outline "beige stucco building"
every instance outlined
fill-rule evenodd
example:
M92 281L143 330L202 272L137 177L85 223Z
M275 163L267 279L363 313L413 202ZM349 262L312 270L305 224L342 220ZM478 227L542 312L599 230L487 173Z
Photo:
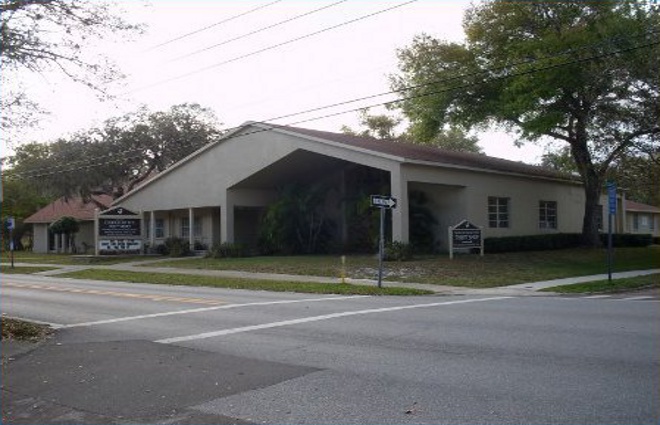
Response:
M266 207L277 199L279 188L288 183L310 184L324 183L328 189L324 208L336 224L334 237L339 245L349 243L351 236L347 223L344 199L348 193L357 193L356 182L366 180L381 182L380 189L368 188L396 198L399 202L388 221L393 240L408 242L410 237L409 198L411 193L423 192L428 199L427 206L437 219L436 238L438 249L447 250L447 227L465 219L484 228L484 237L581 231L584 200L583 189L578 181L544 168L475 154L444 151L435 148L313 130L260 123L248 123L218 141L194 153L138 188L118 199L113 203L144 214L148 244L155 246L168 236L187 237L191 242L208 246L218 241L255 245L261 218Z

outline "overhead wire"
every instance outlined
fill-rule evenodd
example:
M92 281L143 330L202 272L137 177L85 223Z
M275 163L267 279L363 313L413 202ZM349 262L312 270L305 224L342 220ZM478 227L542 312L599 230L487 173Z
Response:
M399 92L405 92L422 87L456 80L460 78L465 78L498 70L502 70L502 67L483 70L477 73L465 74L441 80L436 80L416 86L407 87L399 90L388 92L315 108L282 116L264 119L258 122L265 122L274 127L284 128L300 124L358 111L367 108L391 105L412 99L430 96L483 84L496 80L531 74L570 65L587 62L660 44L660 41L655 41L644 44L637 45L624 49L607 52L575 60L553 64L539 68L535 68L519 72L507 73L493 77L489 77L484 80L422 93L393 100L319 116L279 125L270 122L338 106L349 104L361 100L372 98L386 94L393 94ZM124 160L125 156L110 159L99 163L92 163L79 167L56 171L49 167L48 172L42 173L38 170L32 170L17 174L12 174L11 178L29 178L40 177L90 168ZM567 53L540 58L536 58L533 62L538 62L554 58ZM241 127L226 128L223 134ZM181 151L191 146L181 146L175 149ZM138 150L121 152L125 154L138 151ZM517 64L528 64L530 61L524 61ZM107 154L114 157L117 153ZM254 134L251 132L240 135ZM516 65L508 65L509 68ZM71 163L65 165L71 166Z
M340 0L330 4L292 17L275 23L226 40L171 59L169 62L174 62L186 58L214 49L251 36L277 27L286 24L322 11L349 1L347 0Z
M284 0L276 0L269 3L254 8L206 26L202 28L181 35L166 41L158 44L146 50L147 52L152 51L164 46L175 42L199 33L221 25L231 21L233 21L245 16L276 4L281 2Z
M281 42L247 53L191 71L130 90L119 95L123 96L156 87L213 69L239 61L269 51L283 47L324 33L388 12L419 1L420 0L408 0L408 1L383 9L334 25Z

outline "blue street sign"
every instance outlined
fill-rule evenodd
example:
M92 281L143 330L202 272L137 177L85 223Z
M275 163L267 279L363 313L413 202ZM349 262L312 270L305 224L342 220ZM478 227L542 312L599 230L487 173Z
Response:
M614 182L608 182L607 185L608 198L609 208L609 214L616 215L617 203L616 185Z

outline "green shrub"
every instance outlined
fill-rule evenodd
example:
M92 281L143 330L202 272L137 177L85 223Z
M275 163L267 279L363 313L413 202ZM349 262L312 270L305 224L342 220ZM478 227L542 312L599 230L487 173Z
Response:
M648 234L613 234L613 247L645 247L650 245L653 243L653 239L652 235ZM606 247L608 240L608 234L601 234L601 240Z
M384 251L384 261L407 261L412 259L413 255L413 248L411 244L394 241L395 242L386 243Z
M207 255L207 257L216 258L231 258L244 257L248 255L248 250L246 246L242 244L238 243L229 243L227 242L223 243L214 243Z
M168 255L171 257L180 257L187 256L191 254L190 246L188 241L182 238L174 237L170 237L165 240L163 245L160 245L156 247L157 252L163 255Z
M492 237L484 239L484 248L486 253L516 252L527 251L553 250L579 247L581 244L581 234L577 233L557 233L553 234L533 235L502 237ZM635 234L613 234L613 246L618 247L642 247L650 245L652 241L651 235ZM608 234L602 234L600 235L603 246L607 245Z

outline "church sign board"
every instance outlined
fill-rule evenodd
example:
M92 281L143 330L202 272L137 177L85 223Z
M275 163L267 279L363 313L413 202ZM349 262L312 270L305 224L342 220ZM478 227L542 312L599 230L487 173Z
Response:
M122 207L115 207L108 210L98 213L96 219L96 254L139 253L142 248L142 219L141 215Z
M448 230L449 248L450 258L453 258L454 250L461 249L470 249L479 248L481 257L484 253L484 243L482 233L482 227L475 225L467 220L464 220L454 226L449 226Z

